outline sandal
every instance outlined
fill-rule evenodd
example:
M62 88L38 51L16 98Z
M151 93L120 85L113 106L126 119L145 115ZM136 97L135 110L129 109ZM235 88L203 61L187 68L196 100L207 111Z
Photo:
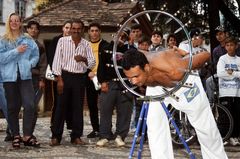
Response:
M12 144L13 148L20 148L20 143L22 142L22 138L19 136L14 136L14 140L13 138Z
M23 141L25 147L26 146L39 147L40 147L40 143L37 141L36 137L32 135L33 136L31 136L25 141Z

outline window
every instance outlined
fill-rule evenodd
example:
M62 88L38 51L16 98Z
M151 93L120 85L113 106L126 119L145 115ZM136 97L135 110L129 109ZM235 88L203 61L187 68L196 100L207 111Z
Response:
M16 13L18 13L19 14L21 18L25 18L26 14L26 0L15 0L15 9Z
M0 22L3 22L3 0L0 0Z

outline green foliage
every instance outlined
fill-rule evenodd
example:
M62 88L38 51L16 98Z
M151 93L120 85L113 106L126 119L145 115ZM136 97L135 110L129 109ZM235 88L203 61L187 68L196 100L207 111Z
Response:
M48 0L50 1L40 4L42 5L37 6L37 9L40 11L46 8L55 3L63 2L63 0Z
M209 23L213 23L217 21L211 19L210 21L209 16L209 9L208 2L209 0L173 0L164 1L160 0L144 0L144 2L146 9L159 9L168 12L172 14L183 22L187 27L189 29L196 27L200 28L200 29L205 31L209 31ZM240 0L223 0L224 2L227 6L230 11L235 14L239 19L240 7L238 8L236 7L236 3L240 6ZM232 28L230 22L229 23L227 18L223 18L224 22L222 23L228 28ZM236 35L236 31L229 29L229 31L234 33ZM166 7L163 8L164 4ZM235 1L235 6L234 4Z
M194 27L197 27L202 29L203 30L207 30L208 28L207 21L208 23L208 13L206 7L206 3L204 3L204 0L180 0L176 1L174 0L170 1L154 0L145 0L145 3L146 9L159 9L168 12L176 17L182 21L186 25L189 30ZM154 25L159 26L159 24L163 24L162 23L160 20Z

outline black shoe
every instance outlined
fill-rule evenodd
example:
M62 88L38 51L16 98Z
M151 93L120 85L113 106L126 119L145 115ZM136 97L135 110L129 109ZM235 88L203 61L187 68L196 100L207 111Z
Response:
M99 137L98 131L93 131L87 135L87 138L94 138Z
M6 142L13 141L14 137L10 134L7 134L7 135L4 140Z

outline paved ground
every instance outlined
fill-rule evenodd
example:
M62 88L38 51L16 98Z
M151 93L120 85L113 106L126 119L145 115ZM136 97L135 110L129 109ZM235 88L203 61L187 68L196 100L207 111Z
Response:
M69 141L70 139L67 131L64 132L63 140L62 145L55 147L49 146L50 137L51 133L50 132L49 125L50 117L42 117L38 119L35 132L35 135L41 143L41 148L35 148L25 147L21 144L21 148L17 150L12 148L11 143L3 141L5 136L5 132L3 131L6 127L6 123L4 119L0 119L0 159L124 159L128 158L130 147L131 149L131 143L133 136L132 132L126 140L127 145L123 148L119 148L115 146L114 141L111 141L108 147L99 148L95 146L96 142L96 139L87 139L86 136L91 130L91 127L89 123L89 118L86 112L85 118L84 133L83 140L89 144L82 146L76 146L72 145ZM236 147L226 146L226 149L229 159L240 159L240 147ZM184 149L174 148L175 159L185 159L189 158ZM196 144L192 146L191 145L191 149L196 156L197 159L202 159L200 152L199 146ZM150 159L149 149L147 144L145 144L142 156L143 159ZM133 158L137 158L137 152L138 148L136 146L134 156Z

